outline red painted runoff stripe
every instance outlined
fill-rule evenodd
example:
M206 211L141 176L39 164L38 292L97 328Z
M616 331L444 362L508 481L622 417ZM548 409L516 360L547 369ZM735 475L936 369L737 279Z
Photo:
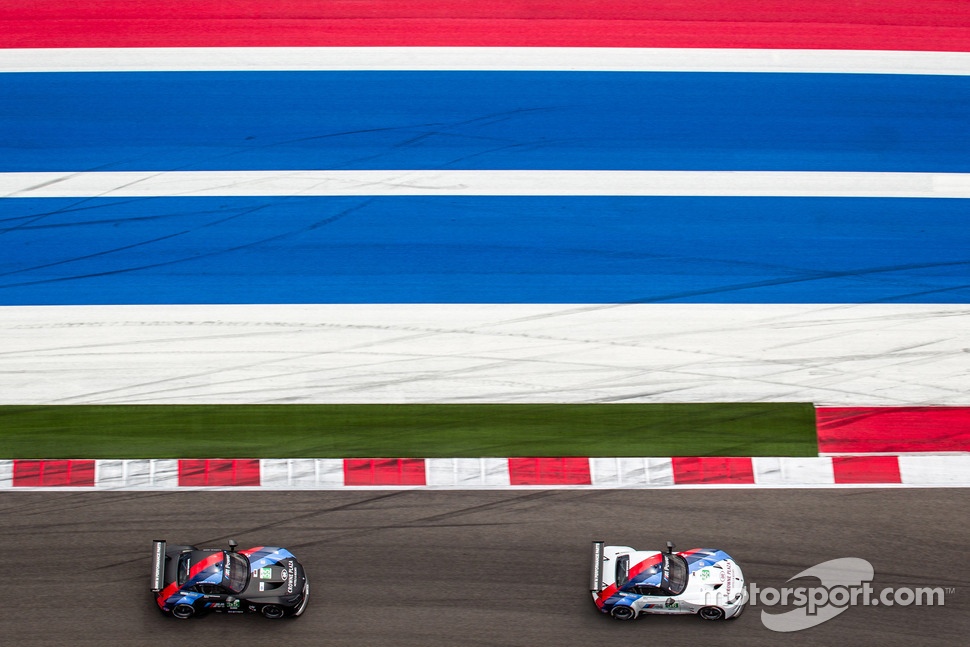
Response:
M511 485L591 485L591 479L588 458L568 457L559 458L508 458L508 465Z
M181 459L179 463L179 486L186 487L227 486L260 486L260 463L258 459Z
M41 460L31 460L19 459L13 461L13 472L12 483L14 487L93 487L95 483L95 459Z
M970 3L963 0L670 0L663 3L630 2L626 0L494 0L487 2L452 0L166 0L143 2L130 0L5 0L0 6L0 48L63 47L223 47L276 46L449 46L678 47L970 51Z
M418 458L406 458L402 459L344 459L344 484L348 486L422 486L426 484L425 460Z
M835 484L896 484L901 482L898 457L894 456L843 456L832 458L834 478Z
M970 407L871 407L867 408L818 408L816 412L819 452L826 454L941 452L970 452Z
M754 478L751 458L747 457L672 457L674 484L754 484Z

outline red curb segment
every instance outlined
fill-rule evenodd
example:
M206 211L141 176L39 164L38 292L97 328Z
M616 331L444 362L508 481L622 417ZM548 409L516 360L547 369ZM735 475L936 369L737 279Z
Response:
M637 3L626 0L547 0L543 1L507 0L473 3L462 0L413 0L391 3L381 0L156 0L150 3L119 0L80 2L73 0L6 0L0 7L0 47L438 46L707 47L744 48L970 51L970 3L941 0L674 0L661 3Z
M508 458L508 465L511 485L591 485L591 478L588 458L566 457L557 458Z
M186 487L228 486L260 486L260 463L258 459L181 459L178 464L178 485Z
M673 457L672 461L674 481L674 485L687 484L755 484L751 458L747 457Z
M409 458L411 459L344 459L344 484L348 486L421 486L426 485L425 459Z
M30 460L18 459L13 461L13 476L12 483L14 487L93 487L95 483L95 459L85 459L47 460Z
M819 452L827 454L942 452L970 452L970 407L857 407L853 408L818 408L816 412Z
M897 456L846 456L846 457L832 457L834 478L835 484L896 484L901 483L901 479Z

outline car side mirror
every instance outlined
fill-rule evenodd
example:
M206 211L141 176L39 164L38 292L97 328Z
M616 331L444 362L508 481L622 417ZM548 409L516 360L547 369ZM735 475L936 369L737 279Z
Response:
M228 543L230 551L231 552L235 552L238 545L236 541L233 539L229 539Z

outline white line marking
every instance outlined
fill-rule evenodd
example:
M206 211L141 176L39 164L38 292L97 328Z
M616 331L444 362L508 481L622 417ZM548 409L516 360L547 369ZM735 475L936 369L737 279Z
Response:
M757 196L812 197L970 198L970 173L952 173L749 171L636 171L539 170L309 170L275 171L152 171L59 173L55 172L17 172L0 174L0 197L15 198L317 196Z
M0 337L3 341L0 404L145 404L368 403L813 402L820 406L970 405L970 373L966 366L970 305L839 304L309 304L305 305L225 305L0 307Z
M779 49L496 47L227 47L223 48L36 48L0 50L0 72L277 71L558 71L820 73L955 75L970 75L970 53L868 50L803 50Z

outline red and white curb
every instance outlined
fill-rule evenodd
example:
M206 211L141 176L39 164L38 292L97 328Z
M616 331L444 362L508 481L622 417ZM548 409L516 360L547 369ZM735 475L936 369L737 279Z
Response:
M226 488L278 490L368 488L496 489L527 487L561 488L766 487L822 487L837 486L970 487L970 454L938 455L915 454L800 457L658 457L587 458L583 457L543 458L237 459L116 459L0 460L0 491L60 488L103 490Z

